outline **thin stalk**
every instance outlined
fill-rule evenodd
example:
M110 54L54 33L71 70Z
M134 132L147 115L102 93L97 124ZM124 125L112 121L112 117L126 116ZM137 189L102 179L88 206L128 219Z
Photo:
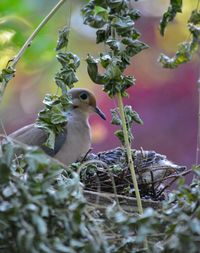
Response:
M128 131L126 125L126 121L124 111L124 107L122 97L120 91L117 95L119 109L122 122L123 133L125 141L125 144L127 152L128 159L128 163L131 173L131 175L135 191L137 204L139 214L143 214L143 209L140 195L137 181L135 172L134 165L132 157L131 148L128 136ZM112 29L112 35L114 39L115 37L115 29Z
M126 152L127 150L128 163L131 173L131 175L135 191L136 199L137 203L138 211L140 215L143 214L143 210L142 203L139 190L135 172L134 164L133 162L131 148L128 136L128 131L126 125L126 121L124 111L124 107L122 98L121 93L118 93L117 96L119 109L122 122L123 133L125 142ZM144 247L148 252L148 241L146 237L144 240Z
M136 198L138 210L139 214L143 214L143 209L140 195L137 181L135 171L134 165L132 157L131 148L129 141L127 128L126 125L126 121L124 111L123 101L122 98L121 93L118 93L117 96L119 109L122 122L123 133L125 142L125 146L127 151L128 163L131 173L131 175L135 191Z
M198 128L197 132L198 130L197 137L197 141L196 156L196 165L199 165L200 151L200 76L197 83L198 87Z
M14 69L16 65L26 50L31 44L33 40L39 32L51 18L56 12L64 3L67 0L60 0L47 15L37 27L34 31L29 37L24 44L18 53L13 59L8 62L9 66ZM0 88L0 103L1 103L3 95L7 86L8 81L4 83L1 83Z
M27 48L31 45L32 41L36 36L39 32L51 18L66 0L60 0L53 8L49 13L42 21L30 36L24 44L18 53L14 58L14 59L11 64L12 67L14 68L19 60L22 56Z

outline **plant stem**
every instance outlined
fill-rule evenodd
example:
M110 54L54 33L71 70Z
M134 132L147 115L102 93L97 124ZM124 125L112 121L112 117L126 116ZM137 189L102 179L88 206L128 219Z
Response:
M136 198L138 210L139 214L143 214L143 209L140 195L137 181L135 172L133 160L132 155L131 148L128 137L128 133L126 125L126 121L124 111L123 101L122 98L121 93L118 93L117 96L119 109L122 122L123 133L125 142L125 146L127 151L128 163L131 173L131 175L135 191Z
M197 137L197 141L196 156L196 165L199 165L200 151L200 76L197 82L198 88L197 86L198 92L198 128L197 132L198 130Z
M119 109L122 122L123 133L125 142L126 152L127 150L128 163L131 173L131 175L135 191L136 199L137 203L138 211L140 215L143 214L143 210L142 203L139 190L135 172L135 170L132 155L130 143L128 137L128 133L126 125L126 121L124 111L124 107L121 93L118 93L117 96ZM148 251L148 241L146 237L144 240L144 249Z
M66 0L60 0L53 8L49 13L42 21L34 31L29 37L24 44L16 56L11 60L7 63L11 62L11 64L9 66L14 69L16 65L28 47L31 45L32 41L36 36L39 32L51 18ZM0 103L2 102L2 98L8 83L9 82L3 82L5 83L0 83Z
M24 44L16 56L15 56L13 61L11 65L14 68L19 60L22 56L27 48L31 45L32 41L39 32L51 18L66 0L60 0L49 13L42 21L30 36Z

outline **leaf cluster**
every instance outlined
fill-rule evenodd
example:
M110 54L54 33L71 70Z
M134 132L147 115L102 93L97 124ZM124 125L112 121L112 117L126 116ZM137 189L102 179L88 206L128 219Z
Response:
M192 59L193 54L198 51L200 38L200 12L199 10L195 10L193 11L192 11L191 15L188 21L188 28L190 35L191 39L192 40L183 42L178 45L178 49L176 53L173 57L169 57L165 54L161 54L158 60L162 65L163 67L168 68L175 68L179 66L180 64L188 62ZM180 7L177 3L177 10ZM181 4L182 1L177 1Z
M87 64L88 73L92 81L103 86L103 90L112 98L118 94L123 97L127 95L126 90L130 87L135 84L135 77L123 73L129 64L130 65L132 57L148 47L145 43L139 40L140 34L135 27L135 23L140 17L140 12L130 6L130 1L118 0L105 0L101 1L97 0L92 0L82 8L84 23L96 29L96 43L104 43L107 50L100 53L98 58L95 58L89 54L86 60ZM133 137L131 131L131 126L134 121L138 123L142 122L137 113L133 111L131 106L127 106L122 110L124 110L126 121L126 126L128 131L129 141L131 141ZM112 122L114 124L120 125L121 129L116 131L115 133L124 146L124 134L121 120L119 116L118 109L116 109L111 112L113 117ZM102 74L99 69L104 69Z
M39 112L37 120L37 126L45 131L48 135L47 141L43 144L52 149L54 148L56 135L58 135L63 129L67 122L67 118L66 113L72 103L70 98L66 90L74 87L74 83L78 81L78 79L75 73L80 64L80 59L76 55L69 52L63 52L67 47L69 39L69 28L65 27L59 31L59 37L57 43L56 51L58 52L57 57L56 55L58 61L61 65L59 72L55 74L55 80L56 84L62 91L62 95L55 95L47 94L43 102L45 106L43 110Z
M70 31L68 27L64 27L63 29L59 31L59 37L57 43L56 51L58 52L57 56L56 56L58 61L61 65L61 68L59 72L55 74L55 81L58 87L62 89L62 93L66 95L67 88L73 88L73 84L78 81L78 78L75 73L80 64L80 60L78 56L70 52L64 52L63 49L66 49L69 41L69 33Z
M6 253L13 252L34 253L38 252L45 253L64 252L68 253L83 252L106 252L105 247L105 243L102 237L98 235L94 229L95 225L87 216L86 203L82 193L78 175L65 169L60 165L54 162L40 150L34 147L26 147L7 141L2 146L2 153L0 157L0 251ZM16 158L16 151L20 148L21 152L21 156Z
M130 144L133 139L132 128L132 124L135 123L139 124L143 124L143 122L140 117L138 113L131 108L133 107L129 105L125 105L127 106L124 106L124 110L126 121L126 126L128 131L129 143L130 141ZM111 124L116 125L121 127L121 129L117 130L115 133L115 134L124 146L125 143L122 126L122 122L120 117L119 110L120 109L116 108L112 110L111 109L112 121L111 119Z
M100 212L95 211L90 213L91 208L84 199L78 175L71 170L65 168L53 161L40 150L34 147L29 147L19 144L14 143L8 140L2 145L0 160L0 251L5 253L12 252L34 253L38 252L47 253L60 252L73 253L77 252L112 253L146 252L159 253L170 252L174 253L185 252L197 253L199 249L200 225L200 167L195 168L196 177L192 181L191 185L186 185L183 179L180 179L178 189L170 194L168 200L163 202L163 206L161 210L146 209L143 215L129 214L122 211L117 205L113 205L107 208L104 215ZM148 241L148 250L144 248L143 242L146 237ZM22 151L20 156L15 157L18 149ZM80 166L75 164L70 168L76 169ZM90 167L90 173L94 173L94 168Z
M9 66L3 69L2 70L0 74L0 101L3 96L4 92L4 91L9 81L14 77L15 73L15 68L14 70L13 68Z
M108 225L110 220L110 226L121 235L122 240L118 240L113 248L118 248L118 250L113 252L144 252L161 253L170 252L175 253L188 252L195 253L199 252L200 224L200 168L198 167L194 169L197 174L196 178L192 181L191 185L186 185L183 179L180 180L179 185L179 189L171 193L168 201L163 202L163 208L157 211L150 208L145 209L143 215L139 216L130 216L126 215L117 208L109 208L107 211L107 216L109 220L107 223ZM148 249L145 249L143 243L146 237L148 241Z
M104 43L108 48L107 52L100 53L100 57L96 59L89 55L87 56L88 71L90 78L97 84L103 85L104 89L111 98L120 92L124 97L126 94L126 90L133 85L135 81L134 77L125 75L123 72L130 63L131 57L132 57L149 46L139 40L140 34L134 26L136 21L140 16L139 11L129 7L129 1L117 0L102 1L92 0L87 3L82 10L84 21L84 23L96 29L97 29L96 36L96 43ZM100 67L104 69L104 73L102 75L99 71Z
M170 0L170 6L169 6L167 11L163 14L162 20L160 22L160 32L162 36L163 36L168 23L174 20L174 19L177 14L177 13L181 13L182 11L182 0Z
M43 144L52 149L54 148L55 139L57 134L58 135L61 131L62 132L63 128L67 123L67 119L66 115L67 111L71 104L71 98L66 94L61 95L61 96L49 94L47 94L44 99L43 102L45 106L45 108L39 112L38 117L36 121L36 126L39 128L43 129L48 135L47 141Z

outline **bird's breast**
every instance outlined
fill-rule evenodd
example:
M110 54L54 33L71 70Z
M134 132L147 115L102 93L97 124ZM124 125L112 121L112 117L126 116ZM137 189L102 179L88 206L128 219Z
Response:
M67 165L71 164L72 162L76 162L81 156L87 153L91 145L90 127L86 121L81 122L81 121L72 120L67 123L67 132L66 141L63 145L59 152L55 155L55 158L59 160L63 163Z

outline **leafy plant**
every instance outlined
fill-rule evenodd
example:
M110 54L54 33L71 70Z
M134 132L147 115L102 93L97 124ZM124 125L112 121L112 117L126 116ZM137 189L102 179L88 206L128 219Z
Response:
M192 59L193 54L198 51L199 46L200 32L199 23L200 25L200 11L197 9L192 11L191 15L188 21L188 28L190 35L191 39L192 40L183 42L178 45L178 50L175 55L176 56L170 57L164 54L161 54L158 60L161 63L164 68L175 68L179 66L181 64L188 62ZM160 23L160 31L161 35L164 35L164 31L168 23L169 22L173 20L178 12L182 12L182 0L171 0L170 5L167 11L163 15L163 17Z
M142 213L142 206L134 169L134 166L131 154L130 140L132 139L131 129L131 125L134 121L138 123L142 123L142 120L135 120L135 113L130 106L128 110L124 110L122 97L127 96L126 90L134 84L135 80L133 76L128 76L124 74L125 69L130 63L130 58L149 46L139 40L140 35L134 26L135 22L140 16L139 11L129 7L129 1L118 0L116 1L104 1L92 0L83 7L82 11L84 19L84 23L96 29L97 29L96 36L96 43L104 43L108 50L99 54L99 58L96 59L89 55L87 56L88 71L90 78L96 83L103 86L104 91L112 98L116 96L118 100L119 109L115 109L112 114L115 118L111 121L116 124L116 112L119 110L120 119L117 119L117 125L121 125L122 130L117 131L116 134L122 142L126 148L128 161L131 172L138 203L138 209L139 213ZM99 74L98 65L105 70L103 74Z
M173 21L177 13L182 13L182 0L170 0L170 6L169 6L167 11L163 14L162 19L160 22L160 31L161 35L164 35L165 30L169 22Z
M32 252L30 253L43 252L47 253L54 252L66 252L70 253L79 252L107 252L106 247L106 241L94 230L95 226L93 222L88 216L86 202L83 196L79 178L77 174L67 170L47 156L40 150L34 147L28 147L8 141L2 145L2 153L0 159L0 247L0 251L6 253L11 252ZM15 154L18 148L23 155L15 160Z
M63 127L67 124L67 120L66 113L70 105L72 104L70 96L67 94L67 90L74 87L74 83L78 81L78 78L75 73L80 64L80 60L78 56L69 52L64 52L67 48L68 43L69 29L65 27L59 31L59 38L57 44L56 50L58 53L56 57L60 64L61 64L61 68L59 72L55 76L55 80L56 84L62 91L62 95L53 95L47 94L43 102L45 106L43 110L39 112L36 124L38 128L43 129L48 135L47 141L45 143L46 146L52 149L54 148L55 140L56 135L63 131Z

